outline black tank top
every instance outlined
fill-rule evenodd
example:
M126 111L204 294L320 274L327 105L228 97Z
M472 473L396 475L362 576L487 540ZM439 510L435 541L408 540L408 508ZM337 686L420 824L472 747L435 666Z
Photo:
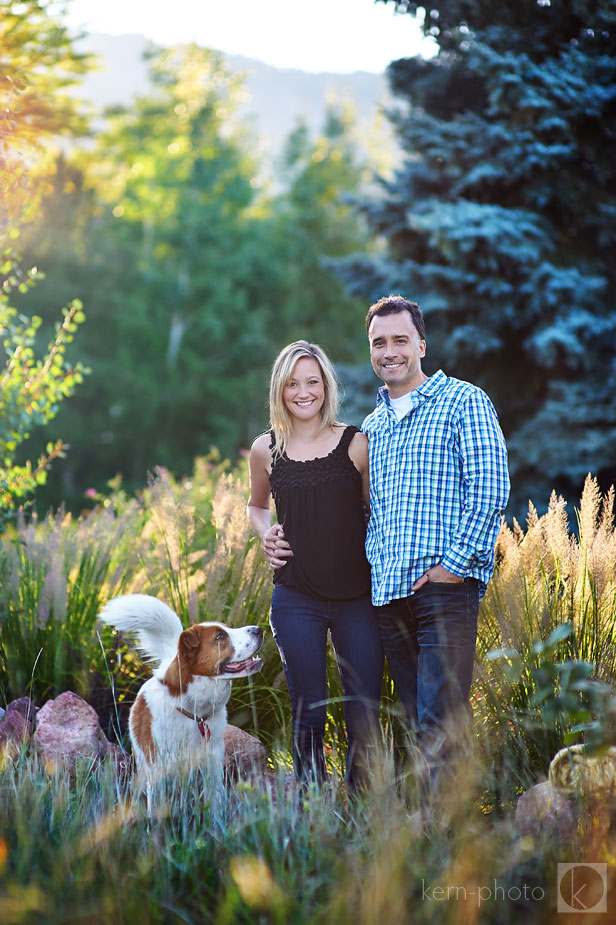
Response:
M358 429L350 424L345 429L337 446L326 456L304 461L291 460L285 453L273 456L270 484L276 507L277 518L294 553L293 557L274 573L274 583L280 583L317 598L339 600L355 598L370 592L370 568L365 555L366 528L362 498L362 482L361 475L348 455L348 447ZM274 449L274 432L269 449Z

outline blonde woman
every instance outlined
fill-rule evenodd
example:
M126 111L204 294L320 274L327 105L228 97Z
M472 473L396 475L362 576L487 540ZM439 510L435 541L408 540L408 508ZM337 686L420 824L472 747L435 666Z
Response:
M270 387L270 432L257 437L250 451L250 497L247 511L252 525L261 538L269 561L275 572L270 622L281 656L292 703L295 771L299 780L323 782L326 773L323 752L327 692L326 657L328 630L334 647L342 681L348 742L347 779L352 789L363 783L369 745L377 733L383 659L376 614L370 600L370 570L365 554L366 512L369 503L367 438L355 427L337 422L338 391L335 373L327 356L320 346L301 340L284 347L273 365ZM273 494L278 522L270 524L270 499Z

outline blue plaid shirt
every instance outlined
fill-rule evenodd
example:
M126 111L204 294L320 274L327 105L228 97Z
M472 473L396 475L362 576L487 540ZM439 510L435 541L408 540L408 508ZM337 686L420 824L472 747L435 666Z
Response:
M361 429L369 438L371 511L365 548L372 571L372 601L378 606L411 594L412 584L432 566L439 564L458 576L478 578L482 595L494 570L494 546L509 493L506 446L493 405L485 393L472 384L448 377L440 370L412 392L412 407L398 423L385 386L379 390L376 408L364 421Z

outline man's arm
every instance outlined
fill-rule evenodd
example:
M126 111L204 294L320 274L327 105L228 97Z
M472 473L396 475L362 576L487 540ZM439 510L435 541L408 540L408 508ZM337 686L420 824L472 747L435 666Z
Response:
M509 480L506 445L495 410L489 398L478 388L469 397L459 422L459 448L462 470L463 505L461 518L449 548L445 552L440 564L445 569L455 575L465 576L474 563L489 558L492 554L500 526L501 516L509 497Z

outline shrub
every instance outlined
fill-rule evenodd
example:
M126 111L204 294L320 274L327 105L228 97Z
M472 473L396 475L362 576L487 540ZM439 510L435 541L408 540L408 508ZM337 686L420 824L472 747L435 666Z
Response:
M497 544L498 567L481 608L473 695L477 730L493 772L495 789L507 800L539 775L545 774L553 754L565 743L590 732L592 741L610 736L605 726L609 699L616 675L616 537L613 518L614 494L613 488L602 499L596 480L588 476L580 504L577 536L570 532L564 500L553 494L546 514L540 518L531 504L526 532L515 521L512 530L503 524Z
M8 304L10 292L15 288L24 293L33 285L37 270L31 270L29 274L21 274L10 251L0 257L0 277L4 278L0 292L0 333L5 356L4 369L0 376L0 529L3 520L19 501L33 492L37 486L44 483L48 467L54 459L63 455L65 448L61 440L48 444L35 466L29 461L21 465L16 464L15 456L19 446L29 437L33 428L48 423L56 414L61 401L72 394L77 384L81 382L86 369L79 363L72 367L66 363L65 351L79 325L85 318L80 301L74 300L63 312L64 320L56 325L56 332L43 357L36 360L34 351L36 336L42 322L41 317L26 318Z

